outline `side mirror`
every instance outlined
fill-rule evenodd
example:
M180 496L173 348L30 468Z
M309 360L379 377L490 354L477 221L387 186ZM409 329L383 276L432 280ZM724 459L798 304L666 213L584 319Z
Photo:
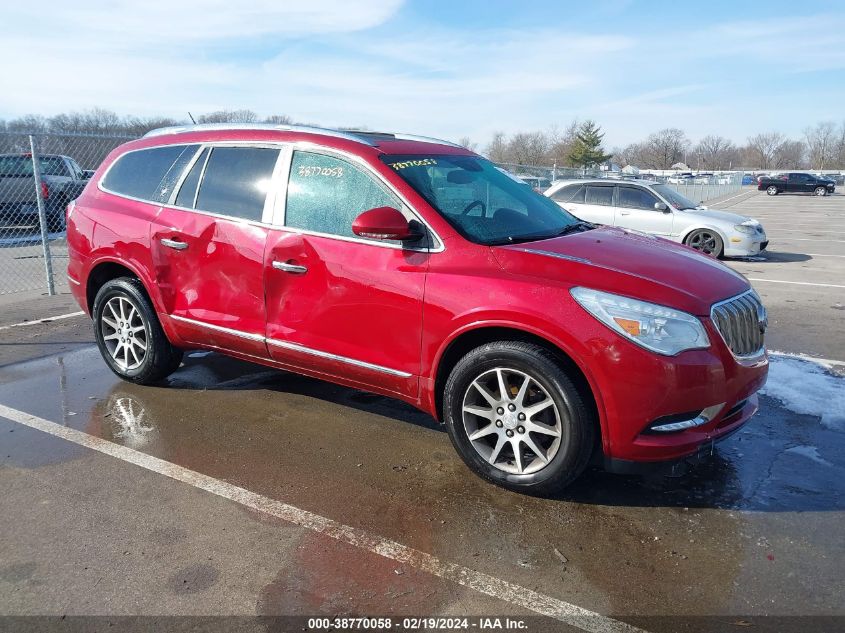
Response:
M353 221L352 228L354 234L363 237L380 240L414 241L422 238L423 234L410 224L403 214L397 209L390 207L378 207L363 212Z
M665 203L661 202L657 202L654 204L654 208L659 211L666 213L669 213L669 209L667 205Z

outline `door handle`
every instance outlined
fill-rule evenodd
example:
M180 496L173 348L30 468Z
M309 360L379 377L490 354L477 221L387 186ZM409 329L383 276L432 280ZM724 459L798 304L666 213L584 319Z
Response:
M620 215L630 215L630 211L620 211Z
M302 274L307 272L308 268L305 266L283 262L277 261L273 261L271 266L275 269L294 274Z
M166 238L162 238L160 241L162 245L177 250L184 250L188 248L188 244L184 242L176 240Z

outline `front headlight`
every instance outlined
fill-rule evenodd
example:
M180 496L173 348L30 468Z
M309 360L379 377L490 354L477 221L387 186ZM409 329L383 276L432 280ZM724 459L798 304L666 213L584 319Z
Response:
M739 232L750 235L756 233L756 227L753 225L744 224L734 225L734 229Z
M709 339L701 321L693 315L667 307L583 287L575 287L569 290L574 299L592 315L600 321L624 337L649 350L665 355L674 355L686 350L708 348Z

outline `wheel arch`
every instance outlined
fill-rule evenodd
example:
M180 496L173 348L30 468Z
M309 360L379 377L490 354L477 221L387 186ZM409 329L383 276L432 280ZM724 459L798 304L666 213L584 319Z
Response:
M121 277L131 277L139 280L145 292L155 308L159 312L157 298L151 291L151 283L137 268L130 263L120 259L111 257L105 257L98 260L91 266L86 279L86 305L89 314L92 314L94 300L99 289L108 281Z
M90 271L87 277L86 286L86 306L88 313L93 315L93 307L96 296L102 286L109 281L122 277L131 277L139 280L143 284L139 275L124 263L112 260L104 260L96 264Z
M552 353L578 389L597 424L596 435L598 447L607 436L604 430L605 420L598 391L583 365L577 362L574 355L545 335L503 323L481 323L462 330L446 343L435 361L432 399L436 418L443 422L443 391L449 375L459 360L471 350L488 343L499 341L518 341L536 344Z

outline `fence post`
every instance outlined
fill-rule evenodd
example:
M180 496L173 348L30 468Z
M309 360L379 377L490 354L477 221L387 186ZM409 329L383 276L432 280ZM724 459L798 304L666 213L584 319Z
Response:
M35 192L38 208L41 238L48 292L50 296L56 295L52 266L52 261L50 248L48 240L48 232L47 217L44 198L42 194L42 182L40 168L40 164L36 150L35 140L33 135L29 135L35 187Z

